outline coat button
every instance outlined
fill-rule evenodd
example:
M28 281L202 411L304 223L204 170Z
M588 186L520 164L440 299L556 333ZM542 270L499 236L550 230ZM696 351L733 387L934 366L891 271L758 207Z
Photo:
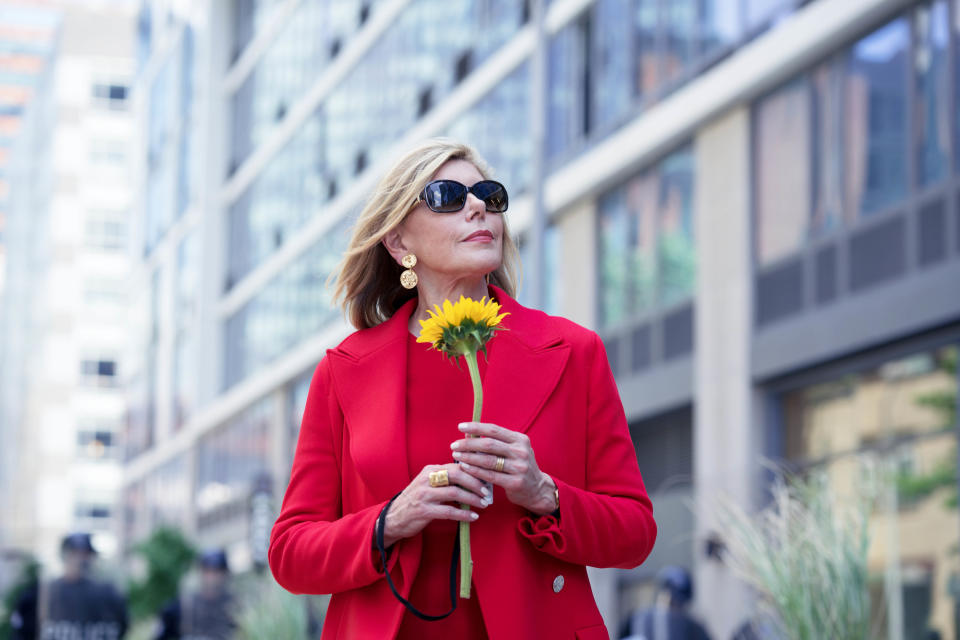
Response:
M559 575L554 578L553 583L553 592L558 593L563 589L565 581L563 575Z

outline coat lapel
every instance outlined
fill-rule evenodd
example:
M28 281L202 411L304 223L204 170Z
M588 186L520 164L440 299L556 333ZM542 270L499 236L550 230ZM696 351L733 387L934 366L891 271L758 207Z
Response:
M415 299L406 303L387 321L376 327L355 333L329 354L334 383L350 436L349 453L366 485L377 500L386 500L411 481L407 452L406 401L407 334L409 317L417 305ZM510 315L503 320L504 331L499 331L488 346L489 360L484 378L484 398L482 419L521 432L527 431L557 385L568 359L570 347L541 312L523 307L499 288L490 286L491 292ZM470 407L464 407L464 421L469 417ZM464 366L461 375L468 375Z
M502 311L511 313L503 321L504 331L499 331L488 346L490 357L484 380L484 397L482 419L516 431L527 432L559 381L569 356L570 346L550 324L545 314L523 307L498 287L490 286L491 291L502 306Z
M355 333L337 348L330 351L331 369L350 438L349 453L365 483L377 500L386 500L410 482L410 476L407 459L406 401L407 323L416 303L414 298L396 311L390 320L370 329Z

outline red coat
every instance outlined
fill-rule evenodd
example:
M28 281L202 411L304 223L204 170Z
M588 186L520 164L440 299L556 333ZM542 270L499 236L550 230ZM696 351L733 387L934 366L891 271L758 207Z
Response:
M483 421L528 433L539 467L553 477L559 489L560 519L534 515L508 501L502 489L495 487L494 507L486 509L470 528L476 591L491 640L550 638L608 639L584 566L632 568L643 562L654 546L656 527L621 404L603 345L596 334L571 322L520 306L499 288L490 288L508 315L493 342L484 385ZM334 593L323 628L323 638L388 639L396 635L404 609L391 593L372 548L375 521L385 502L409 483L404 416L407 325L416 301L410 301L382 325L353 333L318 364L311 383L288 489L271 537L268 562L278 583L294 593ZM406 597L421 558L421 536L398 541L388 564L398 590ZM430 612L444 608L447 603L413 603Z

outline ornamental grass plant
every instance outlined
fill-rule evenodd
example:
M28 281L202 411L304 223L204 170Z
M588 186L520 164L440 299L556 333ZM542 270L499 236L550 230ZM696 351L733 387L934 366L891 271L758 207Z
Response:
M778 629L779 637L789 640L866 640L871 637L871 617L867 559L869 517L877 495L878 475L870 464L864 464L862 478L853 496L842 500L831 487L826 472L816 471L804 476L778 474L771 491L769 504L759 512L751 515L728 499L720 502L720 525L724 535L724 562L757 592L764 621Z

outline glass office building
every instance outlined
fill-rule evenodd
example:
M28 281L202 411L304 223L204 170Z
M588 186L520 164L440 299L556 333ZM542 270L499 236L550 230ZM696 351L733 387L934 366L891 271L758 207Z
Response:
M842 489L849 465L871 455L893 466L896 494L874 517L870 575L899 575L889 589L875 589L881 625L902 627L906 636L929 627L956 639L958 566L950 551L958 542L960 515L956 507L956 357L960 336L960 0L891 3L880 0L552 0L542 3L519 0L238 0L194 3L182 13L163 2L144 2L138 24L140 71L134 94L140 119L140 338L129 383L125 540L132 543L162 521L179 524L203 542L226 544L239 562L261 558L249 526L249 495L267 481L280 502L313 367L349 330L325 285L346 244L351 221L391 160L426 136L449 135L474 144L513 194L509 216L529 274L536 271L534 246L542 246L541 290L522 289L521 298L600 332L614 371L662 535L649 561L638 569L591 571L597 597L611 631L636 607L648 604L657 571L668 563L689 566L697 580L696 612L718 637L727 637L750 610L749 594L707 550L718 533L712 505L721 494L755 506L763 497L765 457L800 468L824 468Z

